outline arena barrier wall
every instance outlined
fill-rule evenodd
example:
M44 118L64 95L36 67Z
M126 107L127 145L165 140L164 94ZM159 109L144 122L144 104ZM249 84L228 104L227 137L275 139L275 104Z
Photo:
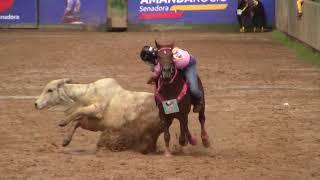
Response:
M305 0L303 6L303 15L300 20L297 16L296 0L276 0L276 25L277 29L281 31L286 33L291 36L320 51L320 3L313 2L308 0Z
M38 17L37 0L0 0L0 27L5 28L16 28L20 27L25 28L33 28L37 27L38 21Z
M129 25L145 26L154 25L176 25L189 28L189 25L203 25L204 29L218 25L229 25L237 27L237 20L236 16L237 0L107 0L93 0L1 0L0 7L4 6L6 1L8 3L11 1L15 3L11 8L4 10L0 13L10 16L19 13L21 19L17 20L10 20L8 19L0 21L0 27L8 25L15 26L22 24L29 24L34 27L47 28L64 27L69 28L85 26L94 26L105 27L108 25L112 27L126 27L128 22ZM77 22L66 22L64 16L68 1L80 2L79 14L80 20ZM274 22L274 14L275 0L260 0L264 5L267 16L267 22L269 26L273 26ZM73 4L72 10L78 5ZM110 22L106 21L108 16ZM107 11L107 3L109 7Z

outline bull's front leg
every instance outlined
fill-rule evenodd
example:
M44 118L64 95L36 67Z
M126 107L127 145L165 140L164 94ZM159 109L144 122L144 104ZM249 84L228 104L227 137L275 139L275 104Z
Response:
M74 120L78 120L82 118L84 117L82 116L96 117L94 118L102 119L103 110L99 104L93 104L88 106L82 107L81 107L71 114L65 119L60 121L59 126L63 127L70 123L70 122Z
M74 134L76 130L80 125L81 124L77 121L73 121L71 124L70 128L69 128L65 137L63 141L63 142L62 146L64 147L68 145L69 145L69 144L71 141Z

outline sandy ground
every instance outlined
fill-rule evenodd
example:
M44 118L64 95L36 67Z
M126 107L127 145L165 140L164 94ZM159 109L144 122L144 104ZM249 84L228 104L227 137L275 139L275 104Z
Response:
M315 180L320 178L320 69L296 58L293 52L271 38L271 34L232 34L181 32L160 33L115 33L45 32L19 31L17 32L0 32L0 179L155 179L208 179L227 180L234 179ZM177 121L171 128L173 138L171 144L176 156L167 159L162 155L163 137L159 139L159 154L144 155L134 152L110 152L96 153L96 145L100 133L78 129L71 144L65 148L61 147L62 138L66 130L57 126L58 121L65 117L63 113L54 111L38 111L34 109L32 96L38 96L45 84L51 80L67 77L84 84L105 77L115 78L124 87L131 90L152 92L152 87L146 84L149 68L139 60L138 54L142 46L146 44L152 45L155 38L163 37L175 39L176 45L185 48L197 57L199 73L205 86L207 111L207 127L213 147L206 149L200 145L180 150L175 136L178 131ZM189 127L200 143L200 126L195 116L191 114Z

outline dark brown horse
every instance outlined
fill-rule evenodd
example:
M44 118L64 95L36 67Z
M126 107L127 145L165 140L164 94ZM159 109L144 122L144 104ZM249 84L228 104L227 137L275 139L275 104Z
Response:
M161 74L158 80L157 85L157 89L155 94L157 106L158 106L160 118L164 126L164 137L166 149L165 150L165 156L172 156L169 149L170 135L169 128L171 125L174 118L178 119L180 123L180 131L179 144L183 146L187 145L188 141L191 145L196 145L196 140L191 134L188 127L188 115L191 109L192 101L191 95L188 87L188 83L185 79L182 71L177 69L174 63L172 50L174 46L173 44L167 45L161 45L155 42L158 49L158 61L160 65L161 69ZM202 92L203 96L203 104L202 108L199 113L199 119L201 126L201 136L204 147L210 147L209 138L205 129L205 112L204 93L202 84L200 79L198 77L199 87Z

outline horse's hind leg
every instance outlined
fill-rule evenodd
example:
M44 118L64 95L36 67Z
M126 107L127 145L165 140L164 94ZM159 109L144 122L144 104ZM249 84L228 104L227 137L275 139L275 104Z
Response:
M203 85L200 78L198 76L198 79L199 87L202 93L202 97L203 105L199 113L199 119L201 126L201 136L202 142L205 147L209 147L210 146L209 137L207 134L207 133L205 129L205 119L206 121L205 112L205 97Z
M201 111L199 113L199 119L201 126L201 136L202 142L205 147L210 147L209 137L205 129L205 121L206 119L204 111L205 111L205 110L204 106Z

